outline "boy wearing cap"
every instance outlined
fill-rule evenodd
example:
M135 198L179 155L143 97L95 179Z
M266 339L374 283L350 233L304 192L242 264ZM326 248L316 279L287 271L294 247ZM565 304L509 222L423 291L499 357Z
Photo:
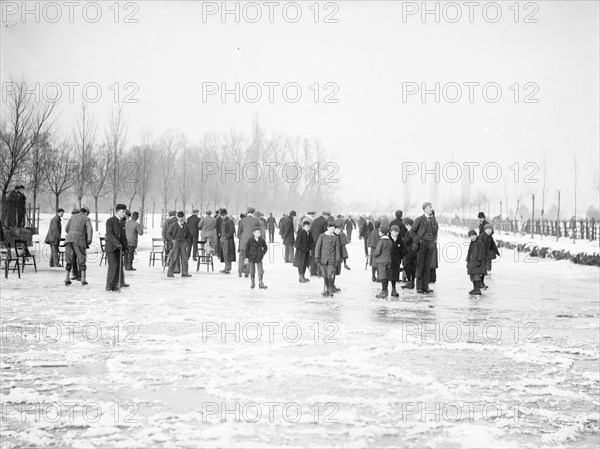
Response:
M412 227L409 233L413 241L412 247L416 254L416 284L418 293L431 293L434 291L429 289L432 260L434 256L435 248L435 243L437 239L438 227L437 222L432 217L432 204L426 201L422 206L424 214L416 218Z
M297 267L299 275L299 283L305 283L310 281L305 277L305 273L310 264L310 253L314 247L314 242L310 230L311 222L308 220L304 220L302 228L300 229L296 238L295 245L296 250L294 259L293 266Z
M188 272L187 242L190 236L190 231L185 219L183 211L179 211L177 214L177 222L171 224L167 230L166 239L171 243L171 249L168 268L167 277L174 277L175 268L178 264L181 268L181 277L192 277Z
M315 248L315 261L319 266L321 272L324 278L324 289L323 296L333 296L334 292L335 269L342 256L338 238L334 233L335 224L331 222L327 226L327 231L319 236Z
M249 268L251 280L251 288L255 289L255 276L256 270L258 271L259 281L259 289L266 289L267 287L263 282L263 275L264 273L262 260L264 256L268 251L268 247L265 241L262 237L262 232L260 226L256 225L253 230L251 238L247 241L245 248L245 253L246 257L244 262Z
M376 220L374 223L374 228L369 234L367 238L367 242L370 249L369 265L371 266L372 272L372 281L377 283L377 266L373 264L374 254L374 250L376 249L380 236L379 229L381 225L380 221Z
M479 225L479 235L482 235L484 232L485 225L489 224L486 220L486 218L484 212L480 212L478 213Z
M345 269L350 270L350 268L347 264L347 260L349 256L347 251L346 246L350 243L348 238L343 229L344 227L344 222L336 222L336 226L334 232L338 237L340 241L340 245L342 252L342 261ZM338 266L337 275L341 274L341 262Z
M484 232L478 237L484 242L484 249L485 263L486 273L481 276L480 287L484 289L488 288L484 281L485 277L492 269L492 260L500 255L499 251L493 237L492 236L493 232L493 228L491 224L487 223L484 226Z
M410 230L413 224L413 220L408 217L404 219L404 225L406 226L407 232L404 238L404 242L406 247L407 252L403 259L402 264L406 277L407 283L401 287L404 289L415 289L415 282L416 260L416 253L413 249L413 241L410 235Z
M485 245L481 238L478 237L475 230L469 230L468 235L471 241L469 247L466 260L467 264L467 271L473 284L473 289L468 293L471 295L481 295L481 278L485 273Z
M45 243L49 244L51 248L51 257L49 263L50 267L62 267L59 262L59 247L61 236L62 229L61 220L64 215L64 211L62 208L58 208L55 216L51 219L49 228L45 239Z
M106 239L105 248L108 265L106 291L118 291L120 287L130 287L124 281L124 272L122 262L123 252L127 247L127 240L123 220L126 210L126 205L120 203L115 206L115 215L109 218L106 223Z
M382 283L382 291L375 297L383 299L389 295L388 288L391 264L392 252L393 244L388 235L389 231L389 227L387 224L383 224L378 228L379 238L376 248L373 252L373 265L378 275L377 280Z
M328 210L324 210L320 216L313 220L310 226L310 232L312 236L313 242L317 243L319 236L326 232L328 227L328 217L330 216L330 212ZM319 269L317 260L315 257L314 248L310 255L310 276L323 276Z
M391 296L398 297L399 295L396 289L396 283L400 281L400 267L402 259L407 252L404 241L401 236L401 231L399 225L392 225L390 228L390 232L389 237L392 244L390 274L390 280L392 284L392 291Z
M134 255L137 248L138 242L138 236L143 235L143 230L142 226L138 223L139 213L136 211L131 214L131 219L125 223L125 229L128 246L127 249L126 259L125 270L130 271L136 271L132 264L133 264Z

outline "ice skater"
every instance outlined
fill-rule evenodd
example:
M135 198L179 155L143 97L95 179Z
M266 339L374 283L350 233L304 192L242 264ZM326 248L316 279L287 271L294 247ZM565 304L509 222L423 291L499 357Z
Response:
M248 240L245 247L245 265L248 266L251 280L251 288L255 289L255 279L256 271L258 271L259 283L259 289L267 289L267 286L264 284L263 279L264 272L262 260L264 256L268 251L268 247L262 235L262 231L260 226L256 225L252 231L252 235Z
M470 242L466 260L467 264L467 272L473 284L473 289L468 293L471 295L481 295L481 279L485 272L485 244L481 238L477 236L477 232L471 229L468 233L471 242Z

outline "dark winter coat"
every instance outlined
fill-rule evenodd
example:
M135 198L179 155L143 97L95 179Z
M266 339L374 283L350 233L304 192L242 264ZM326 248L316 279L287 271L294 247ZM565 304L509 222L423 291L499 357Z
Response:
M188 227L190 232L190 236L193 237L198 238L199 233L198 226L200 219L196 214L192 214L192 215L188 217L187 222Z
M349 240L346 234L342 231L338 236L339 239L342 252L342 257L343 259L347 259L349 257L347 252L346 245L349 244Z
M469 275L486 275L485 258L485 244L479 236L475 241L471 241L469 247L467 255L467 270Z
M365 220L360 230L359 237L364 239L368 239L368 237L373 230L374 230L374 226L372 222L368 222Z
M127 242L125 230L124 222L115 215L114 215L108 219L106 223L106 231L105 252L113 252L117 250L120 244L123 248L127 248Z
M312 236L314 242L318 242L317 241L320 235L327 231L327 221L324 216L319 216L312 222L310 228L310 232Z
M72 215L65 228L66 236L65 243L72 243L82 248L86 248L91 244L93 235L93 229L91 223L86 213L80 213Z
M235 224L231 218L227 217L222 219L221 226L221 234L220 241L223 246L223 251L225 251L227 255L227 259L230 261L236 261L236 253L234 237L235 233ZM221 254L221 260L224 261L224 256L225 255Z
M329 235L325 234L321 234L318 239L315 248L315 262L324 265L329 264L334 265L342 261L342 255L339 240L335 234Z
M413 239L408 231L404 239L405 246L407 251L403 259L402 263L405 270L410 271L414 271L416 267L416 252L412 249L413 245Z
M391 260L393 265L397 265L399 266L402 261L403 257L407 254L407 249L404 240L400 235L394 240L391 235L389 237L392 244Z
M354 220L354 219L349 218L345 220L344 225L347 233L351 231L349 230L356 229L357 226L355 221Z
M166 236L166 240L172 242L174 241L181 242L187 241L191 234L188 226L185 221L181 227L177 221L169 226Z
M413 241L413 246L418 245L423 239L426 234L427 230L427 220L425 216L421 215L415 219L410 231L409 232ZM436 220L432 217L430 217L430 222L432 226L432 241L436 241L438 232L438 225Z
M294 245L295 241L294 232L294 226L293 217L289 216L281 223L281 233L283 240L283 245Z
M493 239L492 235L488 235L484 232L479 236L484 243L484 254L487 259L492 260L499 256L500 254L494 239Z
M45 239L45 243L50 244L58 244L60 240L62 230L61 219L59 215L55 215L51 220L48 232Z
M314 241L311 233L301 229L298 233L295 243L296 250L295 252L293 264L294 267L307 267L309 263L310 252L314 247Z
M382 235L378 241L375 249L373 255L373 263L377 264L378 263L390 264L392 259L392 254L393 244L391 240L387 235Z
M252 215L248 215L239 221L238 228L239 250L245 250L247 242L253 237L253 233L254 229L259 228L261 223L257 218Z
M246 254L246 258L251 262L257 263L262 262L263 257L268 252L268 247L265 241L262 237L259 237L258 240L252 236L247 242L245 248Z

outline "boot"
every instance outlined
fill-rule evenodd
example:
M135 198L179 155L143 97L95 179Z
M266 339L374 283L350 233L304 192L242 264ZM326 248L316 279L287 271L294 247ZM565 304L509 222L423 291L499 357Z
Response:
M344 262L344 268L348 270L351 270L351 268L347 265L345 259Z
M372 267L372 282L377 282L376 272L376 268L374 267Z
M86 271L81 271L81 284L84 285L88 285L88 283L86 279Z
M391 296L394 297L399 297L399 295L397 291L395 286L393 286L392 289Z
M326 297L330 296L329 287L329 280L326 278L324 278L324 291L322 292L322 296Z
M71 283L70 275L70 271L68 271L66 272L65 285L67 286L71 285L72 281Z
M486 289L489 287L485 284L484 280L485 276L483 274L480 281L479 280L479 284L480 288Z
M378 295L377 293L376 298L383 299L388 297L388 290L386 289L384 290L382 290Z
M261 275L259 278L259 289L267 289L268 287L263 283L263 279Z
M408 281L408 282L400 287L403 289L414 289L415 287L414 282L410 281Z
M255 276L251 276L251 286L250 286L253 290L255 287ZM241 277L241 272L240 275Z
M328 284L328 292L330 297L333 297L334 295L335 290L334 289L334 280L330 278Z
M304 283L304 279L303 275L299 275L299 283Z

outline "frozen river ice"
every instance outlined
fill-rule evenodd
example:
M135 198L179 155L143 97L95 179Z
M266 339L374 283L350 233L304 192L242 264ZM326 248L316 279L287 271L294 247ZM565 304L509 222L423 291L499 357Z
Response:
M536 260L504 250L482 297L472 299L464 261L466 250L461 239L441 233L442 258L434 294L425 296L401 290L399 298L375 299L378 288L364 269L362 241L356 240L349 246L351 271L344 270L337 283L343 290L332 298L321 298L322 281L316 277L306 284L298 284L296 269L282 261L281 247L273 248L274 260L265 264L267 290L249 289L249 280L233 274L208 273L191 271L194 277L168 279L160 267L148 268L148 247L141 249L136 273L126 275L131 286L118 294L104 292L106 267L90 261L86 288L76 282L67 289L62 283L64 271L49 268L44 260L37 275L28 266L20 281L14 275L1 282L2 339L0 368L2 419L0 448L44 446L89 447L301 447L598 447L600 388L599 359L599 269L548 260Z

